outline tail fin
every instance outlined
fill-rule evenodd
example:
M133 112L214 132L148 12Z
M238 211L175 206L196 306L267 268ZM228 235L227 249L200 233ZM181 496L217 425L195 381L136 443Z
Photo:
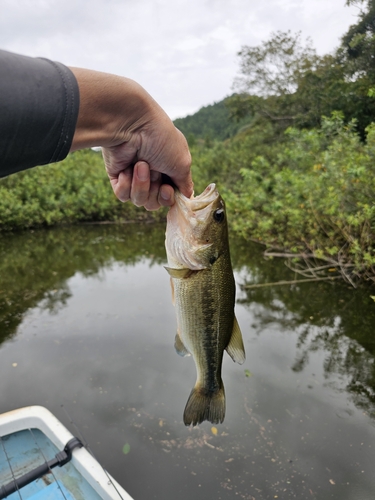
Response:
M221 381L221 386L217 391L213 392L198 386L194 387L192 390L186 405L183 418L185 426L192 425L194 426L201 423L206 420L214 424L221 423L224 421L225 415L225 395L223 383Z

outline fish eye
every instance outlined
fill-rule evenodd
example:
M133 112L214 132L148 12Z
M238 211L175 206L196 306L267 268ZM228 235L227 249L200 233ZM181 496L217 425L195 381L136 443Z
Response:
M220 208L222 209L218 209L213 213L213 217L215 221L219 223L223 222L225 217L225 213L224 209Z

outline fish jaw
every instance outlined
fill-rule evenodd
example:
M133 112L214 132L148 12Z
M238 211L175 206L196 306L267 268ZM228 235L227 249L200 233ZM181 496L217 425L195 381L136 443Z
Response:
M210 184L200 196L189 198L186 197L178 191L175 192L175 203L170 209L167 216L166 247L168 262L169 267L176 269L185 268L196 271L204 269L208 267L208 263L206 257L206 251L212 246L212 242L206 242L200 238L200 234L204 232L204 227L210 217L212 211L212 207L220 197L219 193L217 192L215 184Z

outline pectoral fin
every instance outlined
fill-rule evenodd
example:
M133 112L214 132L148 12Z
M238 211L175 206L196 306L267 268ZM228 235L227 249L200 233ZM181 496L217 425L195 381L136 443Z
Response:
M181 356L190 356L190 352L187 350L182 341L178 332L177 333L175 338L175 342L174 346L177 353Z
M194 271L190 269L187 268L177 269L166 267L165 268L170 275L172 277L178 279L184 279L189 277Z
M231 338L229 343L226 349L231 358L236 362L240 364L243 364L245 360L245 353L242 336L240 328L237 321L236 317L234 317L233 329Z

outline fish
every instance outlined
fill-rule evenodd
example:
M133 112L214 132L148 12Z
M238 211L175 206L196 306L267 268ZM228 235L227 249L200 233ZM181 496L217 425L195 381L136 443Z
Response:
M241 364L245 361L245 351L241 331L235 316L235 283L230 256L227 216L225 203L213 182L199 196L188 198L175 188L175 203L168 211L165 241L168 265L166 269L170 276L173 303L176 311L177 329L174 346L178 354L182 356L192 355L196 366L197 376L196 382L187 401L183 416L184 424L196 426L206 420L216 425L224 421L226 409L225 392L221 374L224 349L234 361Z

